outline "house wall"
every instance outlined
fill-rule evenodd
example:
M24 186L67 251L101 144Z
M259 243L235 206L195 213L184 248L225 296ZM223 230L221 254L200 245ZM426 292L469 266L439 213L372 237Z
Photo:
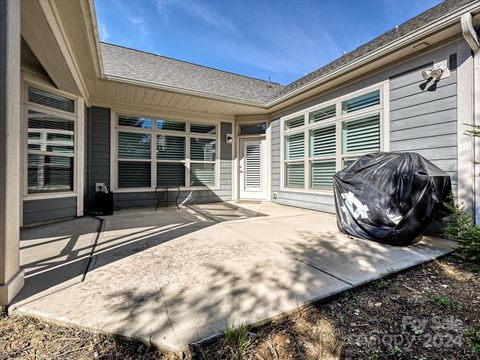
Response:
M111 189L110 178L110 109L97 107L91 107L90 112L88 130L88 155L87 159L88 165L87 179L86 181L88 189L88 204L90 210L92 208L96 182L105 182L108 188ZM232 132L232 123L221 122L220 127L220 184L218 189L212 190L203 190L181 191L179 198L179 202L195 203L223 201L231 199L232 189L232 145L225 142L226 134ZM132 207L155 207L157 202L155 195L151 190L147 192L118 192L114 193L114 203L121 208ZM177 195L177 191L169 191L169 200L174 201ZM162 192L158 194L161 201L165 200L166 193Z
M76 216L77 212L77 200L76 195L72 197L32 200L23 201L23 226L28 225L62 219Z
M457 141L458 137L457 104L457 67L456 54L467 46L462 39L435 50L422 55L367 77L329 93L288 109L271 117L272 143L272 201L282 204L307 208L320 211L335 212L333 193L329 194L304 191L281 190L281 173L282 169L281 152L281 117L291 114L379 83L387 81L389 89L389 98L387 102L386 125L389 130L386 134L389 138L386 150L404 152L409 151L418 152L445 171L451 176L454 193L458 193L458 160ZM430 83L425 86L421 71L425 68L446 60L448 60L450 71L450 77L442 78L436 87Z

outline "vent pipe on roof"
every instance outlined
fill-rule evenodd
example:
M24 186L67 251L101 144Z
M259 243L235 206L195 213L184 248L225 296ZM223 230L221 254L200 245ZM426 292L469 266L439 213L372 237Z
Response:
M463 14L461 17L461 25L462 33L466 41L470 47L474 52L478 51L480 48L480 46L476 32L473 26L472 16L470 12Z

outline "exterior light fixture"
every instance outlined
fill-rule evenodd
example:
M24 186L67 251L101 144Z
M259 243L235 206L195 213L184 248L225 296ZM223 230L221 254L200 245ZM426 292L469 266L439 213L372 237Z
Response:
M427 80L431 78L435 81L439 81L442 75L447 69L445 65L441 65L436 69L432 69L424 70L422 71L422 75L423 79Z
M226 134L226 138L225 140L227 144L232 144L233 142L233 135L231 134Z

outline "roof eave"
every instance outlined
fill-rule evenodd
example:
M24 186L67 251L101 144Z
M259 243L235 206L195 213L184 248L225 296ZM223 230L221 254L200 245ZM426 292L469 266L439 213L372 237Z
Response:
M103 73L103 79L127 84L140 86L152 88L160 90L189 95L218 100L238 104L250 106L255 107L262 109L267 109L266 103L259 102L243 99L215 94L177 87L172 86L164 84L157 83L145 81L141 81L119 76L115 75L111 75Z
M343 66L296 89L286 94L281 96L266 104L268 109L307 91L319 85L323 84L331 79L342 75L374 60L375 60L417 41L422 38L449 26L453 25L460 20L461 15L467 12L472 12L480 7L477 1L472 4L468 4L430 24L424 26L411 33L400 38L385 46Z

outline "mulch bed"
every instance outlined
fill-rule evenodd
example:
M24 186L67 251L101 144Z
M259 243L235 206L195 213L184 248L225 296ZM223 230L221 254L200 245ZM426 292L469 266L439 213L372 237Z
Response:
M257 329L252 329L245 351L241 356L237 348L225 344L225 340L221 338L212 343L194 348L192 358L213 360L242 358L257 359L398 359L480 359L480 267L461 262L454 255L403 273L381 279L367 286L345 293L341 296L326 303L304 307L288 317ZM53 325L23 316L13 316L0 318L0 359L24 358L59 359L176 359L176 355L162 353L147 345L132 341L70 328Z

